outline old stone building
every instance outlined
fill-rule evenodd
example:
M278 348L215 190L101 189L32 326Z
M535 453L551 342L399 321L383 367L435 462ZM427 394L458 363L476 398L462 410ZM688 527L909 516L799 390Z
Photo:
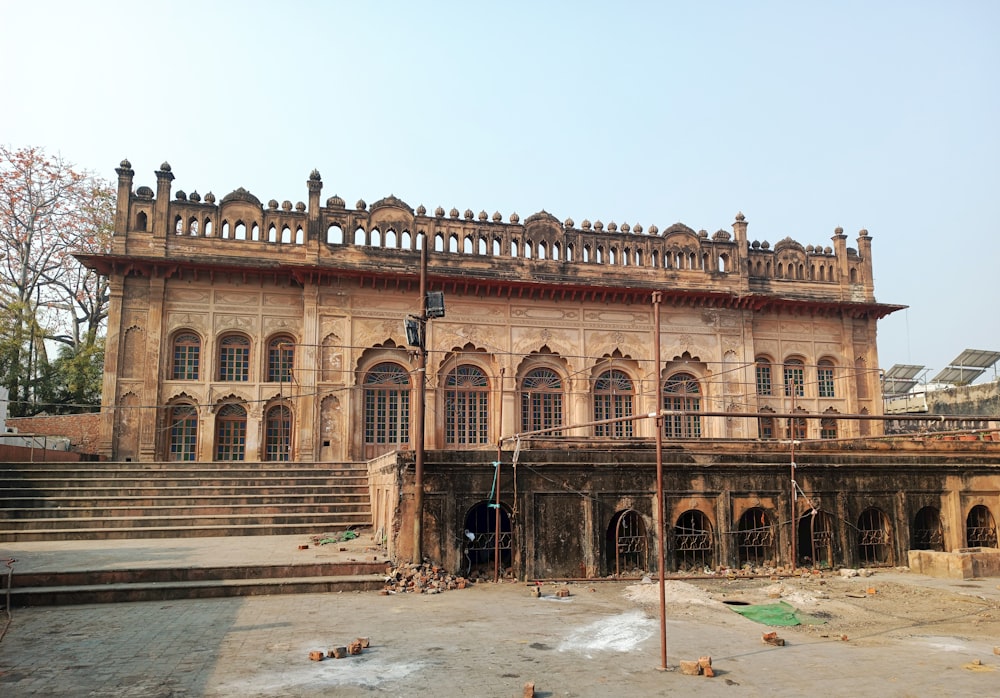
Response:
M887 465L883 451L843 462L849 469L871 464L852 480L835 467L843 443L867 445L883 431L875 324L898 307L874 299L871 236L863 229L852 247L839 227L826 245L752 240L742 213L727 229L708 234L679 223L666 227L563 220L543 211L527 216L417 209L392 196L348 207L338 195L323 199L319 172L307 178L307 202L262 202L243 188L221 197L173 190L174 174L165 162L155 174L155 188L134 185L130 163L118 167L118 204L112 253L80 258L112 279L100 448L111 459L141 461L254 461L370 462L377 524L400 556L412 552L413 476L419 405L425 406L426 506L420 518L428 553L457 567L490 557L502 538L504 566L528 576L590 576L629 567L650 569L646 555L655 537L653 448L657 419L641 418L660 409L671 487L663 513L673 531L670 564L675 568L781 560L821 539L826 563L899 561L911 543L908 533L919 509L934 508L934 524L946 519L949 543L962 545L962 486L941 471L912 464L910 485L921 495L908 501L897 483L876 477ZM790 440L820 453L812 500L798 509L789 484ZM996 473L983 461L975 489L991 519L998 504ZM863 517L873 543L857 543L858 517ZM425 312L427 293L444 301L443 312ZM531 463L513 476L495 480L502 468ZM829 515L814 533L816 513ZM653 355L658 323L660 356Z

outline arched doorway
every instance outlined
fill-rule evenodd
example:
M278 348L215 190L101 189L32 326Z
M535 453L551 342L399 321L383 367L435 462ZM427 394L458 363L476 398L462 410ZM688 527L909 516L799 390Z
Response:
M797 550L797 563L804 566L829 569L833 567L833 541L834 537L833 520L829 513L814 509L799 519L796 552Z
M741 567L745 565L758 566L772 566L776 563L774 531L765 510L759 507L750 508L740 517L737 530L738 550L738 563Z
M994 518L988 508L983 505L976 505L970 511L967 517L966 528L966 547L989 547L996 548L998 544L996 525Z
M607 532L608 569L616 576L644 573L649 570L648 549L648 538L645 525L640 515L635 510L629 509L615 514L610 523Z
M495 566L496 553L499 547L499 567L501 576L512 566L512 530L509 510L501 503L499 510L499 529L497 525L497 509L489 502L483 501L472 507L466 515L463 536L463 572L468 576L478 573L492 578Z
M857 530L858 540L857 552L860 565L865 567L882 566L891 566L894 562L892 547L892 534L891 525L887 516L878 508L872 507L863 511L858 520Z
M915 516L911 533L911 549L917 549L943 551L943 536L938 508L928 506L920 509Z
M712 569L715 567L714 544L714 536L711 522L703 512L696 510L688 510L680 515L677 519L672 533L674 564L677 571L702 571L706 568Z

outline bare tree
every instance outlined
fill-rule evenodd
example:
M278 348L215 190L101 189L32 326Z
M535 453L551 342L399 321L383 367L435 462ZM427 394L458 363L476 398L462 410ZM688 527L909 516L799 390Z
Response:
M71 347L70 357L85 349L93 352L107 308L107 282L82 267L72 256L72 251L106 249L113 213L114 192L109 184L85 172L76 170L60 156L50 156L38 147L16 149L0 144L0 248L6 253L0 267L0 368L10 392L12 414L27 414L39 393L38 377L50 374L45 343L54 341Z

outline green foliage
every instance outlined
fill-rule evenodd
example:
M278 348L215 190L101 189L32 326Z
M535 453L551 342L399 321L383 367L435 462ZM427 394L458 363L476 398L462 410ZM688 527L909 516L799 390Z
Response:
M46 366L38 383L38 408L50 414L64 414L95 411L100 405L103 376L104 350L104 339L100 338L93 345L61 346L56 360Z

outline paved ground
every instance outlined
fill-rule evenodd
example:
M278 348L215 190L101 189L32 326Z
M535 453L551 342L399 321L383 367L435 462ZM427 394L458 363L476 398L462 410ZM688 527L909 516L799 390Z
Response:
M754 695L800 696L809 693L826 695L943 696L997 695L1000 684L1000 658L992 650L1000 641L1000 579L953 582L900 573L880 573L871 578L745 582L668 583L667 664L710 654L718 675L714 678L683 676L677 671L661 672L657 584L630 588L618 581L568 585L569 598L556 597L560 585L544 585L542 598L534 598L524 583L483 584L435 595L380 595L376 592L280 596L18 609L0 646L0 696L89 696L165 698L175 696L521 696L525 682L535 682L537 696ZM759 638L767 628L735 614L722 600L764 601L779 590L782 597L827 620L823 625L776 629L787 642L785 647L766 647ZM370 637L371 647L360 656L311 662L308 652L345 644L359 636ZM206 546L173 540L159 549Z

